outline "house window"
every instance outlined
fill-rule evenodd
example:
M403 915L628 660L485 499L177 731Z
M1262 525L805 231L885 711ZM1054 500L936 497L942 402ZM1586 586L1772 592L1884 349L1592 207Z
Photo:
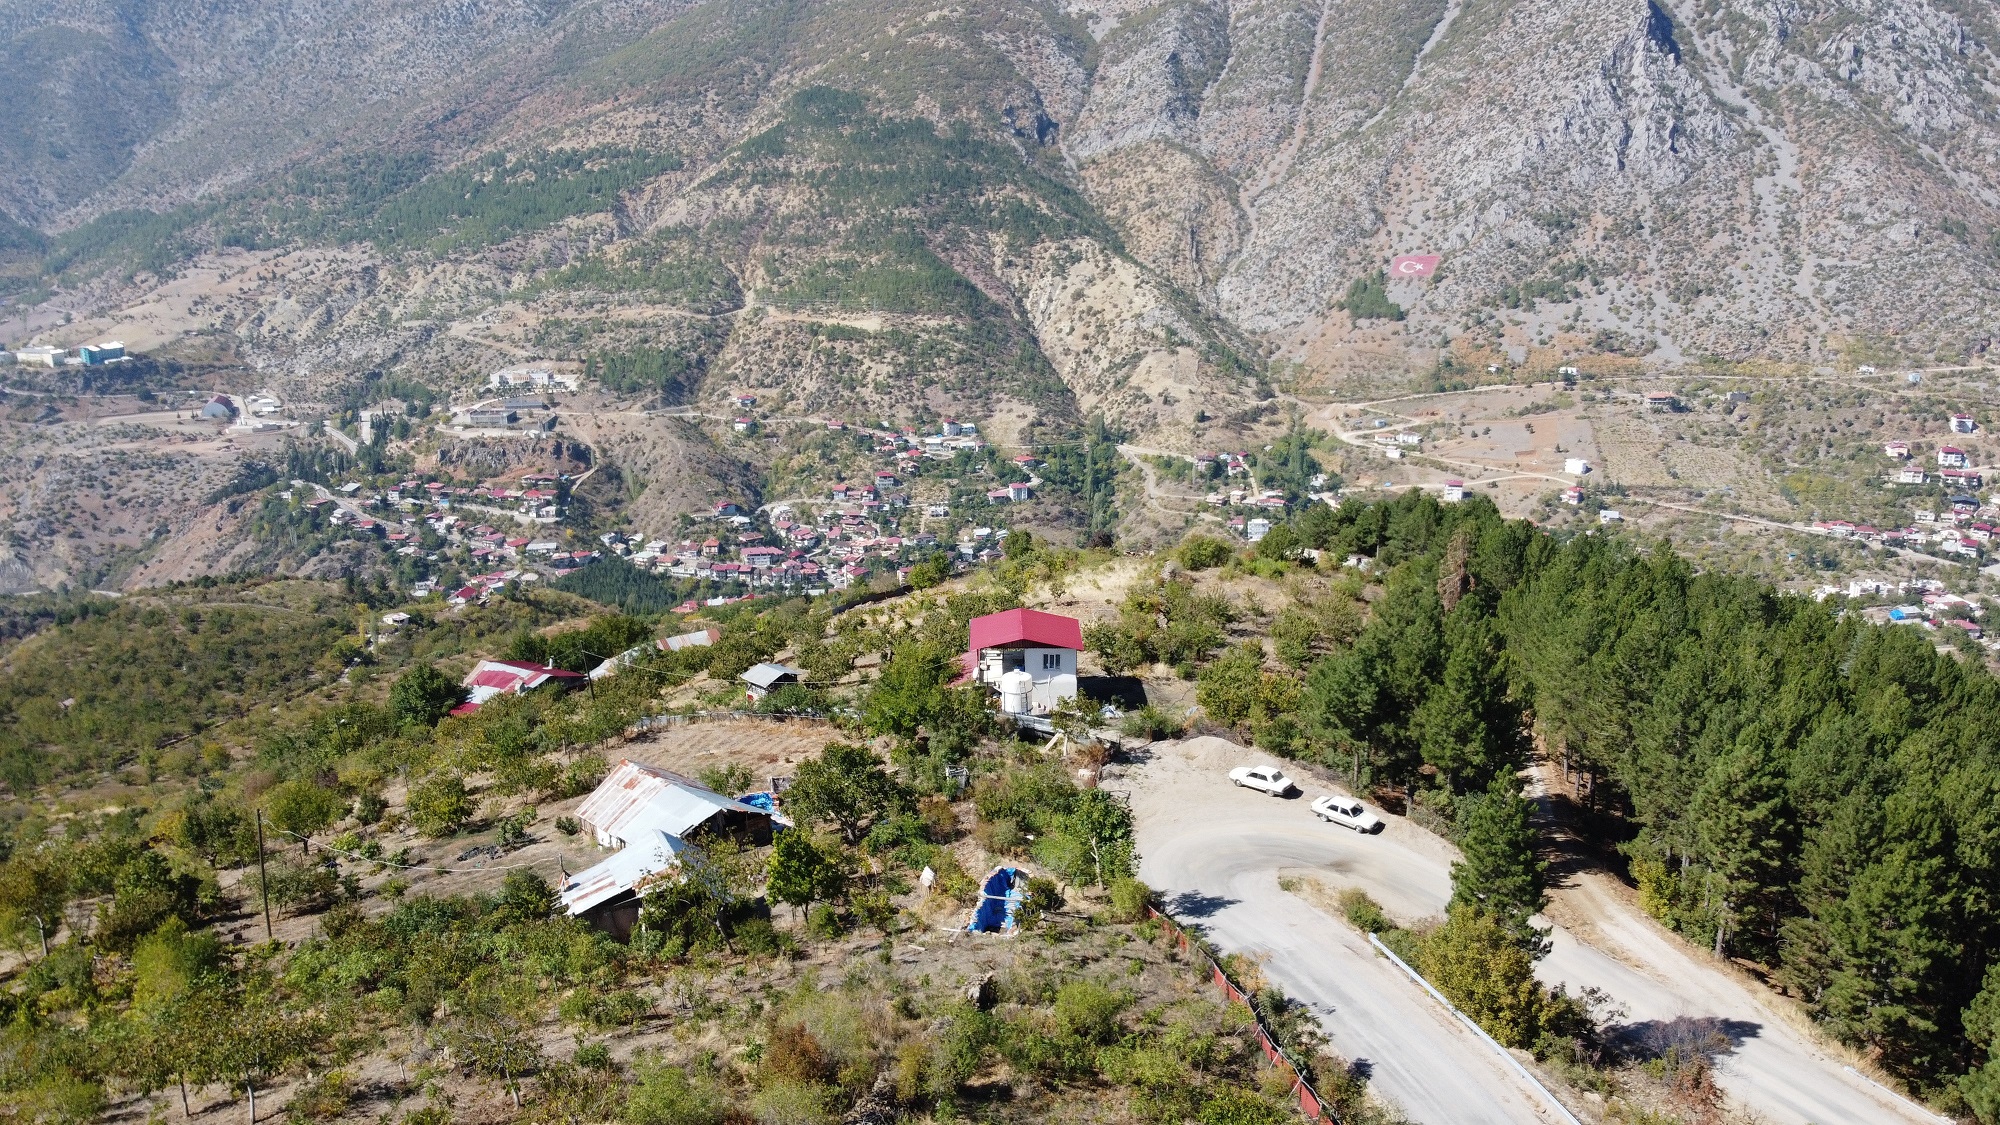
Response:
M1042 667L1043 671L1060 670L1062 663L1060 654L1052 653L1044 653L1042 657Z

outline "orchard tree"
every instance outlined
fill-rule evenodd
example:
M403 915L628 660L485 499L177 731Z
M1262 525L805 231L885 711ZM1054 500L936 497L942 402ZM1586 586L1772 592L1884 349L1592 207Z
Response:
M883 770L881 760L866 747L832 742L818 757L802 762L791 785L783 794L787 806L800 820L832 825L849 847L858 843L871 825L884 816L911 806L912 793Z
M311 837L334 824L345 813L345 802L327 786L301 779L281 783L270 790L266 797L266 811L273 826L280 831L298 837L304 853L309 854Z
M410 788L407 800L409 816L421 833L434 838L454 836L471 821L476 813L476 807L462 778L455 774L439 773Z
M830 900L844 888L845 876L833 852L818 845L803 829L781 831L774 843L767 870L768 878L767 894L770 899L805 910L814 902Z
M50 936L61 926L63 912L70 900L72 865L41 849L17 853L0 866L0 927L17 940L29 936L40 945L43 956L48 956Z
M390 708L401 722L411 726L432 727L465 700L465 690L429 663L414 666L397 679L390 691Z

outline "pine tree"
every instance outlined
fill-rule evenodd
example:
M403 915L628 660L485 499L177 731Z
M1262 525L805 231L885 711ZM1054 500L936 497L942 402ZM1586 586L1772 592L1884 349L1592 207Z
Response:
M1493 779L1485 793L1465 803L1459 817L1459 845L1465 858L1452 866L1452 907L1472 906L1495 916L1517 939L1539 952L1542 940L1529 919L1546 904L1543 879L1545 866L1535 855L1535 834L1530 822L1532 805L1521 793L1516 778L1504 774Z
M1715 924L1713 951L1724 956L1736 934L1773 918L1772 899L1786 883L1784 857L1789 851L1790 823L1781 788L1759 739L1753 731L1740 740L1737 749L1713 761L1688 808L1688 819L1692 822L1698 855L1706 874L1707 905ZM1766 942L1776 934L1765 933Z
M1507 699L1503 655L1492 620L1479 613L1476 601L1466 600L1445 619L1446 655L1441 678L1414 714L1412 726L1423 760L1437 769L1453 792L1482 792L1496 775L1518 769L1522 752L1519 711Z

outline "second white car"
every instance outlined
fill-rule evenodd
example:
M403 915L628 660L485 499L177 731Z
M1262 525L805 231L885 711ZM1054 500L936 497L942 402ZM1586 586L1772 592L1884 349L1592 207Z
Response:
M1324 821L1344 826L1361 833L1368 834L1381 831L1385 824L1381 819L1367 810L1359 800L1351 797L1330 794L1314 800L1311 806L1313 812Z

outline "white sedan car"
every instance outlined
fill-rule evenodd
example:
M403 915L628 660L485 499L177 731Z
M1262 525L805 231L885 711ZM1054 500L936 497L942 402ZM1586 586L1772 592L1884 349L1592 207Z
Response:
M1292 780L1276 766L1265 765L1240 767L1230 770L1229 777L1235 785L1259 790L1273 796L1282 797L1296 789Z
M1311 810L1324 821L1345 826L1365 834L1379 832L1384 826L1381 819L1367 810L1359 800L1351 797L1330 794L1312 801Z

